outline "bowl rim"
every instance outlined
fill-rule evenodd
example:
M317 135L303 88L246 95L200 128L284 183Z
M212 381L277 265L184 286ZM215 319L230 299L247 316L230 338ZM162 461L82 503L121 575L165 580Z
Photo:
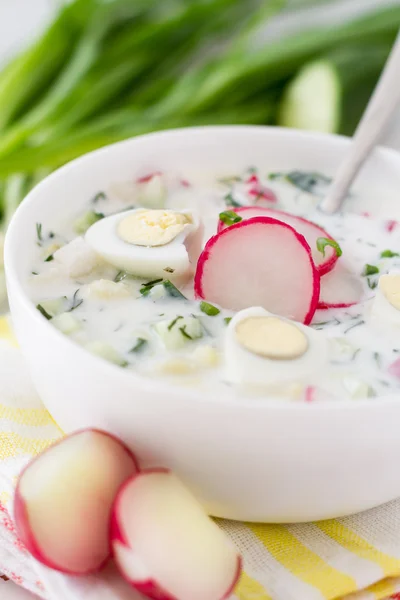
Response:
M144 392L163 394L165 401L170 393L188 402L195 402L205 404L234 406L257 411L271 409L278 411L318 411L327 412L343 409L347 411L364 409L375 410L382 407L400 406L400 401L395 399L393 394L380 397L378 402L374 397L361 400L331 400L313 403L300 402L271 397L267 398L231 397L228 393L223 395L200 392L195 389L163 380L159 381L122 368L94 355L50 325L39 313L25 291L18 275L13 248L18 242L19 219L40 197L41 189L50 181L73 170L78 164L82 165L117 148L128 147L133 143L139 143L144 139L154 139L156 144L158 139L165 137L175 137L204 134L217 134L221 132L235 133L243 131L259 136L274 134L285 139L297 138L319 142L323 145L339 144L343 147L350 146L351 138L342 135L330 134L273 126L251 125L210 125L157 131L134 137L101 147L76 158L57 169L43 180L28 193L13 215L5 236L4 249L4 265L7 283L12 280L13 287L29 317L35 320L39 327L44 327L47 335L66 348L74 348L74 352L85 361L92 362L96 368L125 379L128 385L136 382ZM386 159L392 158L400 163L400 151L378 145L374 151Z

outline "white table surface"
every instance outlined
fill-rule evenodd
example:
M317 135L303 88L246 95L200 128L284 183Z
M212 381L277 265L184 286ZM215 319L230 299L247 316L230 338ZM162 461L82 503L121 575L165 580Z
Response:
M0 0L0 65L4 62L22 46L27 44L48 21L62 0ZM362 9L377 5L382 2L389 3L400 3L400 0L339 0L335 9L335 14L350 14ZM0 600L34 600L34 596L21 589L10 581L6 582L0 579ZM400 107L398 114L383 140L384 144L400 149ZM318 18L324 8L320 6L316 12Z

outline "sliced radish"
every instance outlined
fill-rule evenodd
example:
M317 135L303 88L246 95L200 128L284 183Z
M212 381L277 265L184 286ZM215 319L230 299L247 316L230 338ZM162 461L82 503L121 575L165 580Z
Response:
M363 293L363 287L361 282L343 263L339 261L333 270L321 278L321 284L320 297L318 305L318 309L339 308L345 308L357 304L361 300Z
M280 210L258 206L245 206L231 209L244 219L248 219L260 216L270 217L286 223L292 227L300 234L304 236L311 249L312 258L321 276L332 270L338 258L334 248L327 246L325 250L325 257L317 248L317 239L321 237L331 239L333 239L324 229L310 221L301 217L292 215ZM218 231L225 229L226 225L220 220L218 227Z
M20 476L15 494L14 511L17 529L21 540L36 559L49 567L66 573L79 575L94 572L100 569L110 556L109 528L112 505L116 494L122 483L138 470L135 458L122 442L103 431L95 430L84 430L66 437L41 454L29 464Z
M230 596L241 573L241 558L224 533L206 514L191 494L171 472L165 469L149 469L136 474L122 487L114 504L111 533L114 558L118 568L126 580L140 592L155 600L222 600Z
M208 241L199 259L195 276L195 296L226 308L237 311L254 306L260 306L273 313L308 324L314 315L318 301L320 289L320 278L311 256L311 251L304 237L287 224L269 217L256 217L249 220L244 220L223 230Z

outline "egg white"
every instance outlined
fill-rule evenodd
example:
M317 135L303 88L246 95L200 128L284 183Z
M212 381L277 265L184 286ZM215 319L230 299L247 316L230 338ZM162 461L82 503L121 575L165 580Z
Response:
M169 243L161 246L141 246L128 243L122 240L118 235L117 231L119 223L130 215L143 210L142 208L122 212L100 220L90 227L85 236L86 243L108 263L137 277L150 278L167 278L173 280L182 279L188 277L197 261L202 247L202 226L198 217L193 211L187 210L178 211L191 217L192 223L187 225L181 233Z
M283 321L291 323L304 333L308 340L308 347L304 354L298 358L288 360L270 359L255 354L246 349L238 342L235 329L241 321L250 317L273 317L277 316L260 307L251 307L237 313L230 323L227 329L224 342L224 372L225 380L236 384L266 386L293 381L302 381L317 373L323 367L328 363L328 345L325 336L320 332L296 322L280 317Z

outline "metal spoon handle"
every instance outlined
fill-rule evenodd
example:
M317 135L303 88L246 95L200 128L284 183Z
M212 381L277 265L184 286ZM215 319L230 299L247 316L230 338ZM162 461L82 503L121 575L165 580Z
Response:
M333 213L339 210L354 179L381 134L389 122L396 108L400 102L400 35L399 33L384 70L355 133L350 151L339 168L328 194L321 204L321 209L328 213Z

